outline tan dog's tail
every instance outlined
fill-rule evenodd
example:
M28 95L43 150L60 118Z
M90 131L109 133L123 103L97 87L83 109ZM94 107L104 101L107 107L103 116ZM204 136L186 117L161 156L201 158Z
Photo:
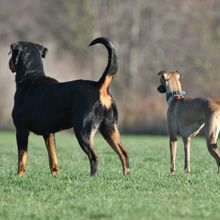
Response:
M103 74L99 80L98 83L99 83L99 87L105 90L107 90L114 76L118 70L118 58L117 51L115 47L109 39L102 37L101 37L93 40L89 45L90 46L94 45L99 43L100 44L104 45L107 49L108 53L108 63Z

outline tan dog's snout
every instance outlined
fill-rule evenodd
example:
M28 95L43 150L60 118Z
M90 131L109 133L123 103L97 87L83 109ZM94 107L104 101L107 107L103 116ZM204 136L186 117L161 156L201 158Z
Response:
M165 86L161 84L162 85L158 86L157 91L161 93L165 93L166 91L166 90Z

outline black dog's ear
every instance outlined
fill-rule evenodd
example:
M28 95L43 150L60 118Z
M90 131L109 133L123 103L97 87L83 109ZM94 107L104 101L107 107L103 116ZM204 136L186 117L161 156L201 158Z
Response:
M43 47L41 57L44 58L46 57L48 50L46 47Z
M14 43L12 43L11 46L10 46L12 51L15 50L19 50L20 48L20 46L18 42Z
M37 47L40 53L40 56L43 58L45 58L47 54L48 50L47 48L42 45L36 44Z
M12 53L12 57L14 61L14 65L15 65L19 62L18 61L20 55L21 49L21 44L20 46L19 42L15 42L17 43L12 43L10 46L10 50L9 54Z
M12 43L10 46L10 50L8 54L9 55L14 51L19 51L20 50L20 46L18 42L16 43Z

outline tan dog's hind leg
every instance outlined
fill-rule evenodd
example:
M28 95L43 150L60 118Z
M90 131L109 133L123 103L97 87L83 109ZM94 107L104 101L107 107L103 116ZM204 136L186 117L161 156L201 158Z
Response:
M207 120L206 129L206 136L207 146L210 153L216 161L218 168L218 173L220 173L220 154L218 150L217 149L217 140L219 132L219 120L220 119L216 120L215 116L213 116L208 119L210 120Z
M45 143L47 148L49 161L50 171L51 169L51 174L54 176L58 174L58 163L56 149L55 139L55 135L53 134L49 134L48 136L44 136Z
M170 162L171 162L170 166L170 170L171 172L175 172L176 170L176 156L177 144L177 140L170 140Z
M188 137L183 137L184 149L185 156L184 167L185 171L187 174L190 173L190 138Z

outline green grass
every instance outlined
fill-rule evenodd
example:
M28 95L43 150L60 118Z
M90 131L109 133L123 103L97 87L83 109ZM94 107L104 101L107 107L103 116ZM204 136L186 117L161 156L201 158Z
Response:
M183 145L179 140L177 159L177 174L169 174L169 161L168 138L156 136L123 136L123 142L129 152L131 169L131 177L123 177L120 161L117 156L101 137L97 135L95 141L96 151L100 158L100 169L97 177L90 177L88 159L78 145L74 136L63 132L56 135L59 164L59 176L55 177L50 176L47 154L42 138L34 135L30 136L27 171L25 177L16 177L17 159L17 151L14 133L0 132L0 219L77 219L127 219L176 219L220 219L220 178L217 174L216 164L207 151L204 139L196 138L192 141L191 154L191 173L188 177L183 170Z

